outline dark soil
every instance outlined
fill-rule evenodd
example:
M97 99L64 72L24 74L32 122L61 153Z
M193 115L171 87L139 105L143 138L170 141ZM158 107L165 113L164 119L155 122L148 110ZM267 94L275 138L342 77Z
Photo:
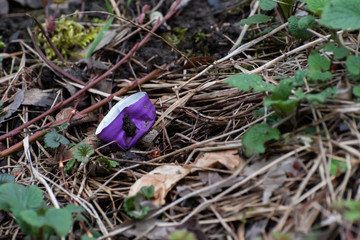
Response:
M160 30L156 33L165 38L170 35L174 35L173 29L177 29L185 31L184 35L177 44L172 46L187 56L209 56L218 59L226 55L228 51L232 46L231 38L234 42L239 35L241 28L238 23L242 15L240 11L235 12L227 11L228 5L233 1L221 1L218 8L211 8L207 0L199 0L195 1L190 1L187 6L181 9L176 16L171 19L167 22L168 29ZM9 53L19 51L19 45L11 42L14 40L20 39L31 45L31 41L27 32L26 28L34 29L35 24L26 13L37 17L40 21L44 21L44 13L43 9L28 9L23 7L15 2L10 1L10 13L0 18L0 31L2 36L2 40L7 46L4 52ZM142 50L137 53L135 57L142 62L147 62L147 67L150 72L156 66L166 63L168 64L177 60L180 56L176 51L161 39L156 38L152 38ZM104 10L106 7L103 1L87 1L86 10L93 11ZM144 35L136 35L119 47L121 51L129 50L137 40ZM61 14L68 14L72 13L76 10L80 10L80 1L69 4L69 9L60 11L57 16ZM134 0L128 13L133 20L137 15L137 8ZM118 55L103 51L101 54L102 58L110 58L115 63ZM166 1L159 9L165 14L171 5L173 1ZM141 6L148 4L152 5L153 1L136 1ZM121 78L127 78L132 74L122 69L119 70L124 74ZM107 16L97 15L97 17L104 18ZM9 64L5 61L5 67Z

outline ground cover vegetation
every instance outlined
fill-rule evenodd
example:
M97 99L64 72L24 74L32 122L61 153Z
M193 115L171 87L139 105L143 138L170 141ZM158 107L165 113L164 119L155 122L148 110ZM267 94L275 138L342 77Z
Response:
M359 239L360 208L359 177L360 141L359 135L360 67L359 45L360 13L360 0L252 0L234 1L220 0L134 1L42 1L42 8L35 10L10 1L11 10L0 18L0 93L0 238L25 239L248 239ZM139 92L146 92L156 109L155 124L136 144L128 149L118 149L116 142L103 142L95 134L96 128L109 111L121 98ZM121 119L120 133L131 139L138 133L139 127L127 112Z

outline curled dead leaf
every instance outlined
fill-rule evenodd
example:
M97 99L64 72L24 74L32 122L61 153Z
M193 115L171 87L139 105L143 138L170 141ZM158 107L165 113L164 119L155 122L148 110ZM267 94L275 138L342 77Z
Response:
M129 192L129 196L133 196L144 186L149 186L153 185L155 189L154 196L152 201L156 204L160 206L165 204L165 198L168 192L173 188L176 183L187 175L190 171L190 167L184 167L173 165L164 165L159 167L158 167L152 171L142 177L135 182L131 187Z
M209 168L213 167L218 163L219 163L224 166L230 170L234 170L238 168L246 162L239 156L239 155L237 150L232 149L232 150L221 151L213 152L208 152L199 154L195 161L195 166L198 168Z

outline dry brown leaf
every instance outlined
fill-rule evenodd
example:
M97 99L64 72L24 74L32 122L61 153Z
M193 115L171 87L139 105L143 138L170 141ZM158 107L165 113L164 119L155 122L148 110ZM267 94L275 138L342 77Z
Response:
M209 168L214 167L215 164L219 163L221 164L230 170L234 170L238 168L243 164L246 162L239 156L239 155L237 150L232 149L232 150L221 151L215 152L208 152L199 154L195 161L195 166L198 168Z
M264 176L263 186L264 190L262 200L263 203L267 203L272 195L273 191L280 188L286 181L290 177L296 177L301 169L300 168L301 165L299 160L295 157L290 157L284 161L269 168ZM264 167L279 156L274 156L268 160L270 161L264 162L257 162L253 164L245 169L244 175L249 176L260 169Z
M131 187L129 192L129 196L133 196L144 186L149 186L153 185L155 189L154 192L154 198L153 202L160 206L161 205L165 204L165 198L167 194L173 187L177 182L183 178L190 172L190 168L185 168L180 166L172 165L164 165L155 169L142 177L135 182Z
M49 92L36 88L32 88L30 89L25 91L24 98L23 102L21 103L24 105L29 105L43 107L50 107L53 103L56 97L56 94Z

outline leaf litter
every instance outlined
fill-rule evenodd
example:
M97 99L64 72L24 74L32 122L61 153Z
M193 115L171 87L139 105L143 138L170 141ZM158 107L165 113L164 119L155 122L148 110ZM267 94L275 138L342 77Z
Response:
M30 149L34 165L51 186L60 204L75 203L85 207L86 228L99 232L102 239L122 236L155 239L164 239L177 230L185 229L199 239L251 239L255 237L266 239L303 239L317 234L324 239L334 236L355 235L360 217L358 210L359 145L358 116L359 112L358 99L347 90L346 97L330 98L321 105L312 103L309 93L318 94L322 85L335 86L340 82L349 86L355 82L350 78L358 76L356 56L350 56L346 62L341 58L348 54L344 49L334 55L342 65L336 69L337 61L331 64L326 54L311 54L310 50L325 41L323 36L312 34L308 41L289 41L280 45L278 39L288 35L285 24L273 28L270 32L258 35L267 25L263 23L252 25L247 31L255 34L242 40L244 44L231 53L227 51L234 46L229 39L236 39L240 33L239 27L228 19L242 20L229 10L243 5L244 16L259 6L223 1L216 23L215 16L205 1L190 1L177 16L166 19L168 26L184 28L192 16L199 16L197 24L207 23L201 35L195 26L187 30L181 44L174 47L165 43L166 35L161 38L150 34L150 40L117 71L114 67L149 32L137 25L113 23L112 34L116 32L119 38L103 40L103 47L95 52L96 59L113 72L105 77L107 91L90 88L86 92L75 85L69 90L69 80L51 70L51 80L40 84L18 76L26 73L23 64L14 69L11 65L21 60L34 65L31 70L44 80L43 60L29 53L37 53L35 47L19 40L16 52L9 51L3 61L0 89L6 105L0 106L3 113L9 108L14 112L1 122L2 139L0 168L3 173L13 174L17 182L27 186L35 184L44 189L43 194L49 199L50 194L38 179L34 179L30 167L23 162L22 138L30 134ZM146 91L157 110L157 121L146 144L139 144L127 151L119 151L96 139L94 132L101 119L120 98L139 91ZM263 116L253 114L263 106L262 101L281 82L279 77L292 78L297 70L307 68L308 60L310 73L304 86L296 85L299 91L288 94L302 99L295 103L300 106L288 116L276 121L274 111L264 110ZM154 197L149 200L157 204L143 220L132 220L123 209L124 199L137 193L142 187L154 185ZM248 155L241 141L246 131L258 123L268 124L275 123L268 131L280 130L264 140L264 133L250 137L254 147ZM1 216L1 236L24 236L10 216ZM75 164L64 174L63 169L72 159L75 146L80 143L89 143L89 154L83 153L84 160ZM256 72L251 83L242 80L243 90L237 90L224 82L234 80L234 71L248 74ZM340 38L350 52L357 52L358 38L349 32ZM90 61L80 61L82 71L90 80L108 70L85 71L92 65ZM22 128L22 136L15 129L48 111L50 105L54 111ZM44 141L47 130L54 145L46 147ZM169 1L159 1L161 10L170 9ZM202 62L201 54L210 56L215 63ZM56 126L68 121L70 126L60 131ZM194 67L185 62L192 57L198 58ZM346 63L352 77L343 79ZM116 162L110 170L101 168L100 164L110 164ZM266 1L260 1L260 6L275 7ZM68 99L77 94L81 97L63 104ZM340 203L341 199L351 199L356 202ZM309 85L312 81L319 81L319 86ZM75 227L70 234L74 236L79 229ZM191 48L195 55L184 54ZM338 26L336 22L329 22L330 26ZM279 48L284 49L288 52L279 53Z

